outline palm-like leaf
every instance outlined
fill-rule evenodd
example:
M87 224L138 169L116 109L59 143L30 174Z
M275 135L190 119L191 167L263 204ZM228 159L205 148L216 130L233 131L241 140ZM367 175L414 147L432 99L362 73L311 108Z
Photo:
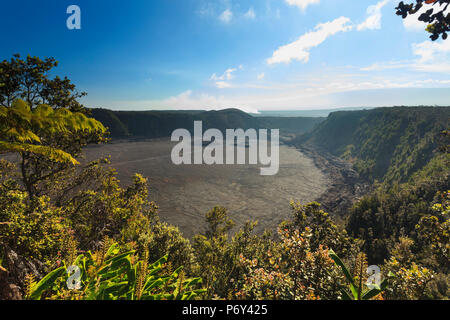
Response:
M47 105L39 105L33 111L23 100L17 99L12 103L11 107L0 106L0 152L16 152L20 153L27 152L41 155L55 162L66 162L74 165L79 163L69 154L59 149L53 147L42 145L41 135L49 136L62 135L71 133L82 132L94 133L96 132L105 133L106 129L101 123L94 119L86 117L83 113L73 113L66 109L54 109Z

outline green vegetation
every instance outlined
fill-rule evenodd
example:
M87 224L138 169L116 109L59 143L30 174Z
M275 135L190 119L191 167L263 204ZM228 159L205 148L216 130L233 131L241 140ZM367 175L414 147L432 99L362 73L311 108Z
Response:
M21 154L28 153L45 157L52 161L59 162L69 162L73 164L78 163L69 153L47 145L42 145L41 137L46 138L57 135L72 134L76 134L82 132L94 133L97 131L104 133L106 130L101 123L79 112L73 113L66 109L53 109L47 105L39 105L31 111L30 107L22 100L18 99L12 103L10 108L4 106L0 106L0 136L2 140L0 142L0 149Z
M337 112L330 114L327 120L318 125L312 132L300 137L297 142L298 144L307 142L315 145L334 155L341 157L353 163L355 168L361 176L372 181L376 180L388 183L405 182L415 173L424 167L435 155L434 151L438 148L440 141L440 133L450 127L450 108L444 107L396 107L394 108L381 108L365 111Z
M46 73L57 64L51 59L29 58L22 60L17 56L1 63L0 151L7 156L0 160L0 299L112 299L117 300L168 299L449 299L449 206L450 201L448 140L448 108L400 108L334 113L311 133L296 141L316 144L353 162L361 174L370 179L380 179L374 186L375 191L354 204L344 224L339 224L317 203L303 204L292 202L292 218L280 224L275 235L269 230L262 234L253 232L257 222L249 221L237 231L225 208L216 207L205 214L206 231L189 239L184 238L178 229L159 221L157 205L149 200L147 179L136 173L130 186L121 186L107 158L86 163L81 161L83 146L106 141L106 130L84 107L76 102L75 88L69 80L49 79ZM106 113L124 135L158 135L165 121L177 127L186 122L176 122L185 116L150 111L147 116L137 113ZM189 112L188 122L201 115L212 126L238 127L253 123L257 119L231 110L209 113ZM377 264L381 272L379 282L374 282L368 271L368 264ZM134 132L130 124L137 121L143 119ZM227 121L218 123L218 115Z
M442 107L398 107L374 109L367 111L341 112L331 113L327 120L320 124L311 133L298 137L296 144L308 143L350 161L361 176L372 183L374 190L355 203L345 216L345 228L351 237L362 240L361 250L366 253L369 264L384 265L384 271L397 275L392 281L404 291L388 289L384 296L388 298L417 299L428 297L440 298L448 297L449 273L450 260L448 255L449 243L448 214L445 209L450 188L449 173L450 164L449 149L450 143L448 131L450 116L450 108ZM409 283L405 277L410 280L421 278L421 285Z
M408 236L416 241L415 252L422 253L428 252L427 248L419 244L419 236L416 227L423 217L436 216L434 207L438 202L443 190L449 190L449 169L450 162L449 154L444 154L434 159L422 170L415 175L411 182L391 187L384 185L380 186L371 194L366 196L354 205L350 211L348 218L347 229L351 235L365 240L364 248L371 262L376 263L382 262L389 250L401 236ZM430 173L435 170L434 174Z
M212 128L216 128L224 132L226 129L237 128L250 129L248 128L280 129L282 134L297 133L304 133L310 130L317 124L324 120L321 118L295 117L294 118L274 117L254 117L237 109L230 109L218 111L115 111L104 109L92 109L92 113L93 117L108 127L112 138L153 138L170 137L173 131L179 128L184 128L193 132L193 127L194 121L202 121L205 130Z
M136 261L135 251L131 250L121 253L122 248L116 243L112 243L109 239L105 238L99 251L94 253L88 252L75 258L69 265L78 267L79 279L74 280L66 266L62 266L52 271L36 284L32 276L27 277L26 294L26 299L38 300L46 296L50 299L63 300L118 300L122 299L131 300L192 300L199 294L203 293L204 289L195 289L201 282L200 278L186 279L181 266L173 271L166 268L167 255L153 263L148 264L148 254L146 250L142 260Z
M351 292L351 295L344 289L342 289L343 298L347 300L369 300L381 294L383 290L387 288L388 281L386 278L380 285L374 284L368 284L368 274L367 270L368 268L366 256L364 253L361 253L357 256L355 264L355 274L356 275L352 276L349 270L342 260L334 253L334 251L330 250L330 256L334 261L341 269L343 273L348 281ZM394 276L391 272L388 276ZM368 287L367 289L364 287Z

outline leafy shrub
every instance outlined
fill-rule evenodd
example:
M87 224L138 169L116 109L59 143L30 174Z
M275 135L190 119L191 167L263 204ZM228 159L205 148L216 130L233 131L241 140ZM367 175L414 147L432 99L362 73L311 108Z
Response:
M338 299L340 295L338 282L340 278L338 271L329 255L328 250L320 245L317 249L313 250L310 245L310 240L312 236L311 230L307 227L301 235L298 230L279 229L280 244L274 250L266 253L264 260L254 259L248 259L243 256L239 257L245 269L243 285L236 295L239 299L305 300L328 299Z
M164 272L164 265L167 260L167 255L153 263L148 264L148 254L144 254L143 259L138 260L133 249L122 252L122 248L115 242L108 246L109 241L105 240L100 250L94 253L88 252L77 257L71 264L79 268L79 278L73 282L69 266L64 265L52 271L37 283L31 282L27 290L29 299L87 300L190 300L205 292L198 286L202 283L200 278L186 278L181 266L169 274ZM72 285L72 290L68 289L68 284Z
M0 185L0 247L13 250L20 255L32 260L37 259L49 266L53 264L62 248L66 240L69 227L68 221L64 219L61 209L55 207L51 205L49 199L46 197L35 198L31 203L28 198L26 193L20 191L8 190Z
M423 299L427 296L426 291L428 285L435 275L433 271L427 268L420 266L413 262L409 266L401 265L395 257L392 257L385 266L386 270L387 270L394 275L391 285L385 292L384 297L390 300L414 300Z
M380 284L372 283L368 283L368 268L366 255L363 253L358 254L356 258L353 274L353 276L347 267L337 255L331 249L329 255L341 269L348 283L348 287L350 288L350 294L345 288L341 288L342 295L344 300L369 300L376 297L382 297L381 294L388 286L388 278L384 279ZM393 277L393 273L389 273L389 277Z

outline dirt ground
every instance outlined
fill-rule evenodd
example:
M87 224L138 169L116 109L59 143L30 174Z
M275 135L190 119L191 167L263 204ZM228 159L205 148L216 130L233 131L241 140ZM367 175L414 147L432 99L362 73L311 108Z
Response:
M137 172L142 174L149 179L150 190L150 198L158 204L161 219L180 228L184 235L189 237L204 229L204 214L216 205L226 207L237 226L241 226L248 220L258 220L258 231L268 228L273 229L284 219L291 215L289 200L309 202L319 198L325 192L331 183L325 174L316 167L313 160L294 148L284 145L280 145L280 172L274 176L260 176L260 165L183 165L177 166L172 163L170 155L174 144L166 139L140 141L119 141L104 145L86 148L86 156L88 160L111 155L112 165L119 171L119 178L123 184L128 184L132 175Z

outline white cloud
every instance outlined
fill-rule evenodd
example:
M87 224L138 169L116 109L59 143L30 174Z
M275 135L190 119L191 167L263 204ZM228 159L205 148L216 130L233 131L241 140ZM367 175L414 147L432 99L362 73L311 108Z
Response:
M309 50L321 44L329 37L337 33L342 32L350 31L353 27L349 25L350 19L345 17L341 17L329 22L317 25L314 30L303 35L296 41L279 48L274 52L272 57L267 60L267 64L285 63L289 63L293 60L301 61L305 63L308 62L310 54Z
M226 10L222 12L222 13L219 17L220 20L225 23L229 23L232 19L233 17L233 13L230 9L226 9Z
M257 78L259 80L260 80L264 79L265 75L265 73L262 73L258 75Z
M375 63L367 67L364 67L359 70L363 71L380 71L393 69L406 68L411 66L411 61L390 61L392 62L380 63Z
M418 71L427 72L431 72L450 73L450 65L448 61L450 60L450 42L446 41L425 41L421 43L417 43L413 44L413 54L419 57L414 66Z
M210 80L218 81L219 80L231 80L233 77L233 72L234 72L238 69L234 68L230 68L226 70L221 76L217 76L216 73L212 74Z
M226 81L229 81L233 79L233 73L238 70L235 68L228 68L223 74L219 76L215 73L211 75L210 80L214 81L217 88L221 89L233 87L232 86L229 82ZM240 64L239 69L242 69L242 67Z
M225 81L218 81L216 82L215 83L216 87L220 89L231 88L232 86L233 85Z
M417 14L408 16L404 19L403 20L403 24L406 30L411 31L424 31L427 25L427 24L423 22L418 20L418 16L419 17L421 13L417 13ZM418 11L420 12L424 10L425 11L423 6L422 9Z
M446 58L446 54L450 53L450 42L444 41L435 42L429 41L425 41L421 43L417 43L413 44L413 54L420 57L420 62L427 62L442 58L442 59Z
M431 72L435 73L450 74L450 64L447 62L440 62L438 63L433 63L423 64L419 63L413 65L413 68L418 71L429 73Z
M310 5L313 4L319 4L320 2L320 0L285 0L285 2L292 6L296 6L304 10Z
M390 2L390 0L383 0L374 5L368 7L367 12L368 16L366 20L362 23L357 26L357 30L359 31L367 29L370 30L381 29L381 23L382 15L381 10L386 4Z
M203 5L197 12L200 16L213 16L214 14L214 9L211 3L207 3Z
M381 71L397 69L405 69L419 72L432 73L450 74L450 63L445 61L431 62L421 62L417 60L413 60L408 62L396 62L380 63L376 63L370 66L362 68L359 70L368 72L375 71Z
M246 112L254 113L258 113L258 109L247 105L245 101L240 101L237 99L232 99L221 96L216 96L204 93L200 94L194 94L190 89L178 95L161 101L152 101L146 102L146 104L165 108L174 109L197 110L217 110L229 108L238 108Z
M429 77L413 79L405 76L401 78L397 75L390 79L385 77L375 78L353 78L340 74L314 81L312 80L307 83L289 84L281 83L278 92L271 91L267 88L261 88L259 94L251 95L247 93L241 95L234 92L227 95L218 95L207 93L198 93L188 90L178 95L161 100L127 101L116 101L108 104L108 107L129 108L144 110L152 109L159 110L163 109L178 110L217 110L229 108L238 108L246 112L256 113L260 110L274 110L275 105L279 110L296 109L303 109L338 107L342 106L342 100L335 101L336 94L340 97L345 97L339 94L349 94L363 90L405 89L420 88L448 88L450 84L450 78L439 79L430 79ZM364 93L364 104L361 105L361 101L350 98L344 102L346 106L374 106L388 104L407 104L406 99L410 99L410 91L404 91L402 98L395 102L390 102L392 92L386 92L379 97L375 100L369 100ZM426 98L424 103L434 104ZM420 104L413 100L412 104ZM445 96L439 100L445 100Z
M255 12L253 8L251 8L247 11L248 12L244 14L245 18L250 19L252 20L256 18L256 16Z
M381 71L391 69L407 69L420 72L431 73L429 72L437 73L450 74L450 42L446 41L436 41L434 42L429 40L419 43L414 43L412 46L412 53L418 58L407 61L397 61L381 63L376 63L370 66L359 69L362 71Z

